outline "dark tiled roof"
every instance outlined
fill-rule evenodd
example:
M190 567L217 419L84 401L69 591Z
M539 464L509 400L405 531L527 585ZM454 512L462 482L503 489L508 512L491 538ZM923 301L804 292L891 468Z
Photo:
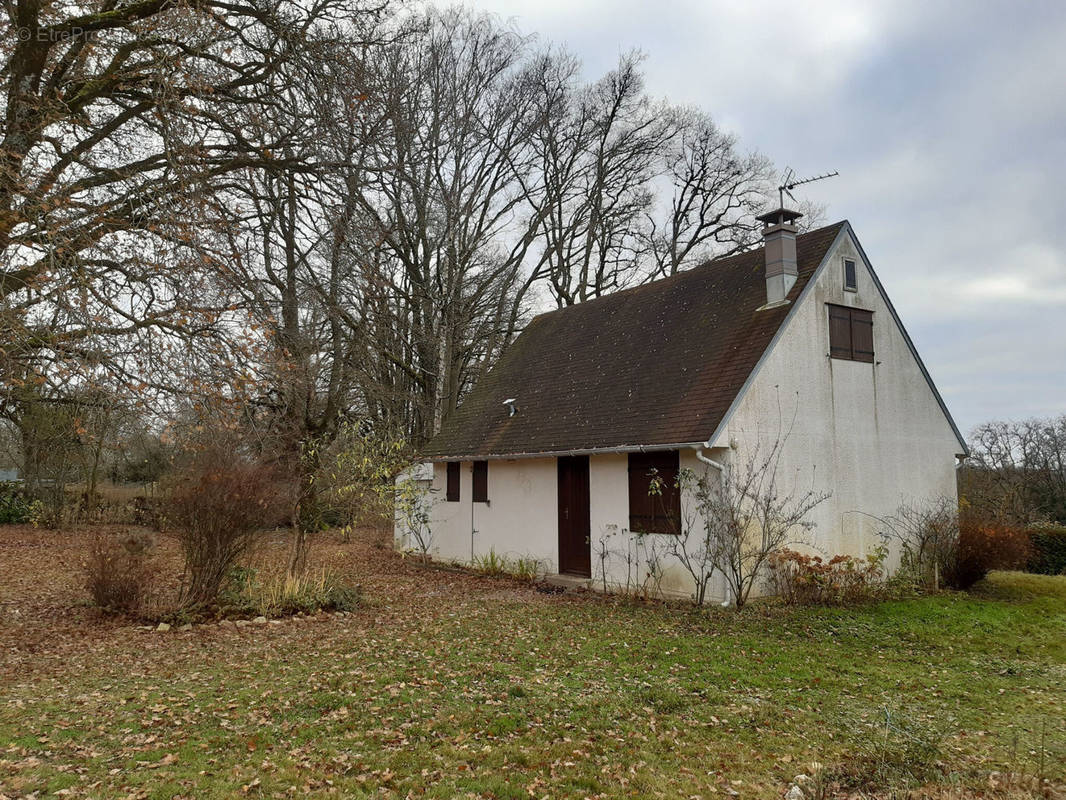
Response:
M791 304L757 312L766 300L764 255L761 249L711 262L678 275L536 317L443 425L441 431L422 451L427 458L485 457L704 442L715 430L788 313ZM795 300L846 222L842 222L797 237L799 277L789 297ZM520 412L510 417L503 401L514 397Z

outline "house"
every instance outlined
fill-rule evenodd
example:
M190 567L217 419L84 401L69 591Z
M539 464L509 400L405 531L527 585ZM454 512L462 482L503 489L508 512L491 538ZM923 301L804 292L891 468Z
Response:
M778 209L759 218L763 223L763 248L710 262L680 274L536 317L468 396L423 451L433 468L432 555L466 563L492 552L504 558L537 558L545 570L620 586L640 579L639 548L676 534L677 509L694 498L669 496L678 470L724 473L779 444L778 472L784 489L812 487L832 495L810 512L812 546L826 554L865 555L880 543L881 522L904 504L956 497L956 460L965 457L966 445L848 221L799 234L794 210ZM678 563L666 563L659 585L664 595L690 595L694 584ZM670 485L657 505L648 501L651 475ZM402 525L397 527L398 546L408 545ZM720 597L726 589L721 580L709 590Z

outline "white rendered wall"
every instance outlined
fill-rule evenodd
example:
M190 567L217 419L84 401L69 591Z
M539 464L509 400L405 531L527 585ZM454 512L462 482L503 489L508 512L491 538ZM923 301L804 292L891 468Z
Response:
M557 572L557 470L555 457L489 461L487 481L489 503L472 503L472 481L471 462L462 462L460 469L460 502L446 502L446 463L435 463L432 490L434 501L431 517L432 542L431 552L438 560L468 563L472 557L480 557L494 550L497 555L508 558L534 557L544 562L545 571ZM397 533L398 544L405 547L399 527Z
M757 440L765 453L780 432L792 426L779 463L784 489L831 491L833 496L814 510L813 544L825 554L867 555L881 540L877 533L885 527L877 518L890 516L903 503L927 503L941 497L957 500L955 456L962 449L850 235L846 235L829 254L826 266L802 304L797 309L714 446L736 448L729 454L734 463L745 464ZM827 303L873 310L874 364L830 358ZM855 260L858 292L844 291L842 259Z
M433 464L431 529L433 533L431 552L436 560L467 563L492 551L505 559L537 558L546 574L558 571L558 502L557 463L555 458L491 460L488 467L488 504L471 503L472 478L470 461L460 464L460 502L445 502L446 464ZM672 537L660 535L637 536L628 530L628 456L624 454L590 456L590 538L592 579L597 586L602 585L605 570L608 588L638 590L648 578L648 558L655 550L663 555L666 566L656 588L669 597L690 597L693 583L677 562L665 556ZM683 450L680 457L680 467L695 470L701 467L693 450ZM395 541L400 548L412 547L398 523ZM721 587L715 584L711 595L721 596ZM687 495L681 499L684 507L693 501Z

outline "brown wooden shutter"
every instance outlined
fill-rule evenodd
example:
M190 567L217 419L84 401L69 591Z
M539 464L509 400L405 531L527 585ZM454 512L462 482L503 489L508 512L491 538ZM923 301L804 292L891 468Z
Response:
M460 463L455 461L446 463L446 501L451 502L459 502L460 498Z
M643 458L645 454L629 453L628 476L629 514L629 530L634 531L645 531L652 524L653 518L651 499L648 493L649 484L648 471L646 464Z
M474 461L473 466L472 497L472 502L488 503L487 481L488 473L488 461Z
M831 304L827 304L829 320L830 348L830 356L834 358L860 361L870 363L874 362L873 321L873 311Z
M680 492L677 485L679 474L679 451L674 450L648 453L630 453L629 458L629 484L630 530L634 532L674 534L680 533ZM649 493L653 472L661 482L661 494L653 495Z
M834 305L828 305L830 345L830 356L834 358L847 359L852 358L852 337L850 309L846 307Z
M852 356L854 360L872 363L874 359L873 326L873 315L871 311L859 309L851 309L851 328Z

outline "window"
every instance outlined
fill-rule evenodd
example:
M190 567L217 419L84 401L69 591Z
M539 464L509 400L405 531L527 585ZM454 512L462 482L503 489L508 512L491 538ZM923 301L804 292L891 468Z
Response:
M873 334L873 311L828 304L830 347L830 357L872 363L874 359Z
M677 485L679 469L679 452L675 450L646 453L630 453L628 467L630 531L648 533L679 534L681 525L680 512L680 491ZM654 495L650 491L654 478L660 492Z
M848 291L857 291L857 282L856 265L855 260L845 259L843 263L844 269L844 289Z
M451 502L459 502L460 498L460 462L446 462L446 501Z
M472 495L472 502L488 503L487 481L488 473L488 461L474 461L473 466Z

